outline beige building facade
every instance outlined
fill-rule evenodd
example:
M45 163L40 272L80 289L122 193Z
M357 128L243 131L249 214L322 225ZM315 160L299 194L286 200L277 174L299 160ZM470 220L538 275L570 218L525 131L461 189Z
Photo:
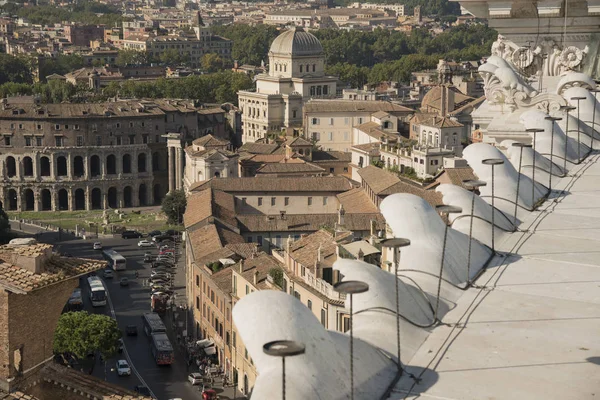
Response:
M313 97L327 97L335 95L337 78L325 75L325 58L321 44L315 36L307 32L302 28L294 28L283 33L274 40L269 51L269 73L257 75L255 91L238 91L239 104L242 114L243 143L254 142L267 137L268 133L285 131L290 134L297 134L301 131L304 102Z

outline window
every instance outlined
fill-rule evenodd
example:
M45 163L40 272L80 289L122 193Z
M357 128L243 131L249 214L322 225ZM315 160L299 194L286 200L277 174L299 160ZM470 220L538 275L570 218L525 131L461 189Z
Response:
M20 130L24 129L24 128L23 124L19 124L19 129L22 129Z
M133 122L129 122L129 127L132 128L133 128L134 124Z
M149 140L148 136L150 135L144 134L146 135L142 135L143 143L143 144L147 144L148 142L148 138Z
M118 145L122 145L122 140L121 136L117 136L116 139L117 146Z
M69 125L67 124L65 124L64 129L67 130L69 129Z
M98 146L102 146L102 137L98 135L97 137L96 135L96 145Z
M95 123L91 125L91 127L92 131L96 131L97 129L97 123L96 125Z
M329 121L329 125L334 125L334 118L330 118Z
M247 239L247 243L252 243L252 242L253 237L252 236L248 236Z
M287 206L289 205L289 197L285 197L284 200L284 205Z
M84 143L83 136L77 136L76 141L77 146L79 147L83 146Z
M271 206L275 206L276 204L276 197L271 197Z
M247 348L245 348L244 353L245 360L246 359L248 359L248 353Z
M258 200L258 206L262 206L263 202L263 201L262 197L259 197Z
M42 130L42 125L41 124L37 124L37 130Z
M258 237L257 235L257 242L259 246L262 246L263 244L263 237L259 235Z
M348 171L348 167L344 167L343 170L343 171L347 173Z
M196 307L199 311L200 300L198 296L196 298Z
M211 294L210 298L212 303L214 304L215 297L214 295L214 291L211 290Z
M358 124L362 124L363 123L363 119L364 118L360 117L358 119Z
M120 128L121 126L121 124L120 123L116 123L116 128Z
M206 317L206 304L203 303L203 315L202 313L203 317L207 318Z
M312 204L312 197L308 197L307 202L308 206L311 206Z
M36 137L36 146L42 146L43 144L43 137Z
M301 295L298 293L300 292L294 291L294 297L295 297L299 300L301 301Z
M336 168L329 168L329 171L332 175L334 173L335 169Z
M321 311L321 323L323 326L323 327L327 328L326 323L326 312L323 308Z
M229 346L230 344L230 333L228 332L226 332L226 345Z
M233 337L232 335L233 341L232 339L232 344L235 349L236 345L236 332L233 332Z
M81 127L77 124L75 124L74 127L75 130L79 130L80 128Z
M323 197L323 206L326 206L328 201L328 197Z
M55 124L55 130L60 130L60 125L59 124Z
M301 276L304 277L305 275L305 267L303 266L301 266Z
M312 125L319 125L319 119L317 118L312 118Z
M207 291L206 288L206 282L203 282L203 291L205 295Z
M233 292L236 293L237 293L237 276L235 275L233 275Z
M199 287L199 281L200 283L199 275L196 275L196 286Z
M350 118L346 117L344 119L344 123L345 125L349 125L349 122Z
M333 132L329 132L328 135L328 139L329 141L333 141Z
M25 137L25 146L27 147L31 147L32 145L32 137Z
M310 309L308 310L312 310L312 301L310 300L307 301L307 307Z
M419 163L422 165L424 164L424 160L422 159L421 158Z
M10 124L10 129L15 129L15 124L13 123Z
M62 147L64 143L63 137L61 136L57 136L56 138L55 136L55 141L56 147Z
M130 145L135 144L135 135L130 135L129 138L129 143Z
M292 113L294 119L297 118L297 110L293 110Z
M303 65L300 65L300 71L302 74L303 70Z
M359 167L362 168L364 163L364 159L363 156L360 156L359 159Z

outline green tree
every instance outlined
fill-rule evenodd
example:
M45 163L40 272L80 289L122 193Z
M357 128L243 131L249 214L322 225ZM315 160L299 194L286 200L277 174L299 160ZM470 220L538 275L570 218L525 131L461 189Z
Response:
M160 55L160 61L163 63L170 65L175 65L180 64L185 62L185 57L180 54L176 49L168 49Z
M149 64L150 59L149 54L145 51L139 51L130 49L119 50L117 58L115 61L116 65L120 66L131 65L142 65Z
M283 271L279 268L271 268L268 273L273 279L273 281L276 285L285 290L283 283L284 276L283 275Z
M90 314L87 312L83 311L81 312L69 312L61 315L55 331L53 345L54 352L60 354L71 353L80 358L86 357L89 353L100 353L105 360L116 353L118 346L118 339L123 335L119 329L116 321L108 316L100 314Z
M203 55L201 59L201 65L204 70L208 72L216 72L224 68L224 60L218 54L214 53L208 53Z
M187 201L184 190L179 190L168 194L164 199L162 203L162 210L168 218L168 224L180 224L183 220L183 215L186 209Z
M29 62L26 58L19 56L14 56L6 54L0 54L0 85L6 82L21 83L31 83L33 80Z

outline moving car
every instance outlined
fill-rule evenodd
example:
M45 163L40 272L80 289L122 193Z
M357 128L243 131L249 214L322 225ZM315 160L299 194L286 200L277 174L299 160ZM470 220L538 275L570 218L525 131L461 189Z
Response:
M139 232L134 230L127 230L123 232L122 233L121 235L123 239L137 238L141 238L143 237L142 233Z
M127 325L126 328L126 335L129 336L137 336L138 334L138 330L136 325Z
M124 344L122 339L120 339L122 338L118 339L118 353L122 353L124 349Z
M138 242L138 247L153 247L154 245L153 243L147 240L142 240Z
M129 286L129 281L127 277L122 277L124 278L121 278L119 283L121 287Z
M131 369L127 361L125 360L118 360L116 364L118 376L127 376L131 375Z
M203 382L203 378L202 374L198 373L199 372L189 373L188 378L189 382L193 385L197 385L202 383Z
M104 278L107 279L112 279L114 276L114 274L112 270L110 269L105 269L103 273Z
M95 242L93 245L93 250L102 250L103 248L102 243L100 242Z

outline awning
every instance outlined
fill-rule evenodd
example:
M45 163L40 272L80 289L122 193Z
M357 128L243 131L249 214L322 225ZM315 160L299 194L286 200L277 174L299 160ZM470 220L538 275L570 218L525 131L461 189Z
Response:
M202 348L211 347L209 346L214 346L214 342L212 340L208 339L204 339L196 342L196 345Z
M216 354L216 348L215 346L212 346L204 348L204 351L206 355L212 355Z

